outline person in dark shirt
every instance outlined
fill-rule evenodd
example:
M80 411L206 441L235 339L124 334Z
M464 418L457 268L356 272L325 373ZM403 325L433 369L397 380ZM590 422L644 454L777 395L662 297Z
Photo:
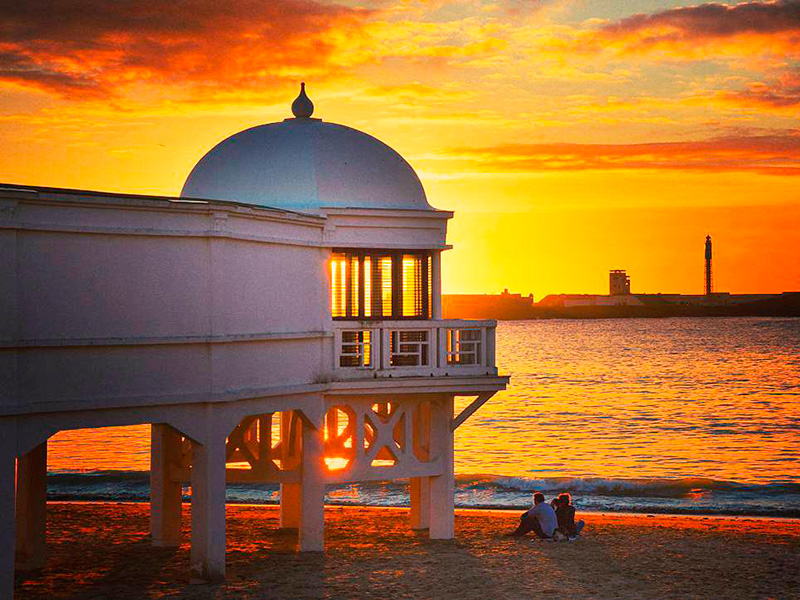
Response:
M575 509L571 502L571 497L569 493L561 493L558 498L558 505L556 509L556 515L558 523L558 529L563 533L571 538L578 536L586 523L582 520L575 522Z

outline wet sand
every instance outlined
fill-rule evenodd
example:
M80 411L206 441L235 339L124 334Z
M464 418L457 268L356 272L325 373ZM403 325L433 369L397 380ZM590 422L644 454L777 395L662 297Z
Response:
M579 541L556 543L502 537L518 521L515 512L457 511L455 541L430 541L425 534L409 531L407 510L351 507L326 508L327 550L324 554L297 554L295 532L278 530L276 506L228 506L227 582L219 585L189 585L189 506L184 506L184 544L178 549L153 548L149 541L148 504L58 503L48 505L48 564L42 571L17 575L17 599L104 598L122 600L145 598L236 599L277 598L427 598L487 600L537 598L800 598L800 520L741 519L665 516L583 514L588 526Z

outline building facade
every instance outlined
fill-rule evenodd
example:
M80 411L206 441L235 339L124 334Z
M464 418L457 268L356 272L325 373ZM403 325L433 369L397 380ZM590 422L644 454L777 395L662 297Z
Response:
M297 528L300 551L324 549L324 493L326 483L410 479L410 524L441 540L453 537L453 435L458 426L507 383L495 367L495 322L441 319L441 252L447 249L446 226L453 213L432 208L414 171L394 150L362 132L312 118L304 92L293 105L296 117L236 134L210 151L191 172L180 198L140 196L0 184L0 466L0 597L12 597L14 568L36 568L45 559L46 439L61 430L140 424L151 424L151 526L154 545L180 544L181 484L191 485L191 573L197 581L218 581L225 576L225 484L231 482L280 482L281 526ZM456 396L469 397L462 412L454 412Z
M629 295L631 292L630 279L625 270L611 270L609 273L609 296L616 296Z

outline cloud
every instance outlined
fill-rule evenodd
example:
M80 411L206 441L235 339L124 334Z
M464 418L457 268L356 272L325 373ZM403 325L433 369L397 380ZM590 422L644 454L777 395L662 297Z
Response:
M706 104L718 107L759 109L765 112L783 114L800 104L800 78L797 71L791 69L794 61L800 60L800 0L775 0L771 1L748 1L730 5L714 2L665 10L647 14L638 14L612 22L603 22L591 31L575 36L569 46L573 52L626 59L684 61L723 61L732 69L744 68L751 72L743 81L752 80L743 89L708 92L686 99L686 105ZM760 72L764 80L753 81L752 72Z
M228 2L213 0L177 0L166 2L159 0L78 0L67 2L2 0L0 14L0 81L69 97L110 97L125 87L142 82L225 92L233 88L252 89L273 87L308 74L322 74L337 67L337 51L358 35L361 27L370 14L368 10L308 0L235 0Z
M800 106L800 71L788 71L776 80L770 83L756 82L750 83L745 90L730 92L722 92L717 95L718 98L729 103L749 107L783 110L788 109L795 109Z
M677 8L651 14L638 14L601 28L608 34L615 34L648 31L652 32L668 30L673 37L681 35L691 38L718 38L747 33L774 33L783 31L800 29L800 3L796 0L779 0L772 2L745 2L733 5L711 3L694 6Z
M796 56L800 51L800 0L777 0L769 2L750 1L732 5L712 3L683 7L647 14L637 14L618 21L604 24L583 42L590 51L606 49L619 54L647 54L658 53L671 58L677 57L700 58L706 57L707 48L711 46L712 54L762 54L787 51Z
M463 163L460 168L482 172L541 172L595 170L675 170L705 172L724 172L743 171L782 175L800 175L800 130L790 130L770 135L728 137L698 141L633 144L574 144L562 143L540 144L508 144L484 147L446 149L437 157L426 157L444 161L453 160Z
M62 94L73 96L89 96L102 95L103 93L97 81L77 73L68 73L39 64L34 60L27 56L12 51L8 52L0 52L0 80L23 87L60 90Z

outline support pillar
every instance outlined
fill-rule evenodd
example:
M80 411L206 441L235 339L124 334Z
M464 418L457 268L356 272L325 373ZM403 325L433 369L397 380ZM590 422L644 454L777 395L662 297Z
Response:
M15 479L17 440L16 421L11 419L0 419L0 520L0 574L0 598L13 600L14 590L15 534Z
M299 466L300 452L302 440L301 424L300 419L293 415L292 411L282 411L280 427L281 435L280 440L281 448L281 460L284 469L290 469ZM279 528L297 529L300 527L301 513L301 483L280 483L280 507Z
M428 529L430 526L430 477L412 477L410 480L410 515L411 529L416 530Z
M192 496L191 518L192 524L190 560L192 583L212 583L225 580L225 554L226 550L225 529L226 452L225 435L214 432L207 437L204 444L193 443L191 476Z
M46 523L47 465L47 441L27 453L19 459L17 468L16 509L16 568L20 570L33 570L42 568L46 561Z
M302 427L302 444L303 448L301 496L301 509L299 529L299 551L324 551L324 507L325 477L324 448L322 423L315 429L303 422Z
M289 529L298 529L300 525L301 503L301 483L280 483L280 504L279 527Z
M454 398L450 396L439 399L432 403L431 438L433 453L441 458L443 471L442 475L430 478L430 539L452 539L454 534L454 437L451 428L451 421L453 417Z
M430 477L411 477L410 482L410 524L412 530L428 529L430 525ZM431 439L431 407L429 402L421 402L413 414L413 441L415 448L419 455L420 460L429 460Z
M151 510L151 538L154 546L165 547L176 547L180 545L181 537L182 487L180 482L173 481L171 475L171 465L180 466L182 459L182 441L180 433L167 424L152 424L151 429L150 506Z

